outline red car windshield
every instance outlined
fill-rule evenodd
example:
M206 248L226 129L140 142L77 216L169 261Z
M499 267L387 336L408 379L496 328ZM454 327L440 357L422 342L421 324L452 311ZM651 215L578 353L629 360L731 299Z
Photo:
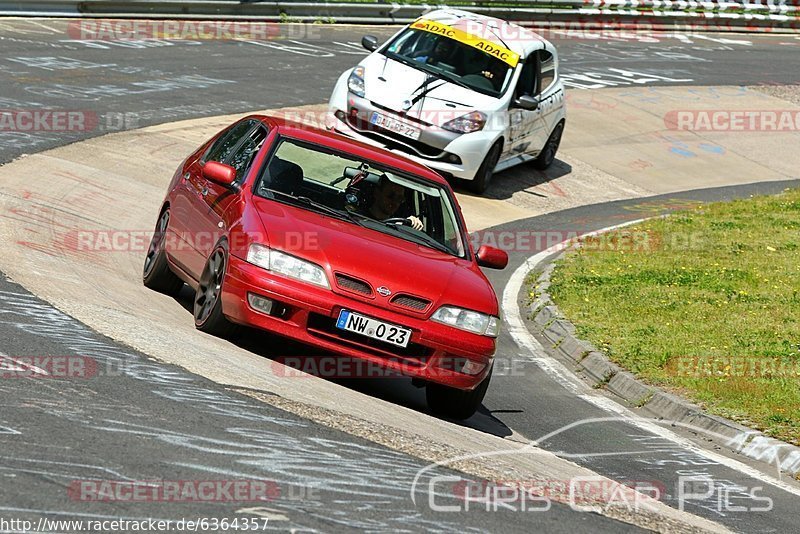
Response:
M446 188L426 180L418 179L394 169L382 167L371 162L360 161L349 155L293 139L282 138L254 188L257 195L343 219L362 226L436 249L461 258L466 256L465 237L452 199Z

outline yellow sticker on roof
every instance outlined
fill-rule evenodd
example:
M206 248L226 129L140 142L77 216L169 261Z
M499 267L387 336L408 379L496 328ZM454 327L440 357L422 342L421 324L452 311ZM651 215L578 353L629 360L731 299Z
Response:
M412 24L411 28L425 31L450 38L477 49L499 59L512 67L516 67L520 60L520 55L500 45L444 24L426 19L420 19Z

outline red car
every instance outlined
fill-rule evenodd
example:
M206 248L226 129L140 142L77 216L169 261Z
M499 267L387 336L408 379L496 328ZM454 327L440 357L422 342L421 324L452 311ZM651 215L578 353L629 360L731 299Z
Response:
M258 328L320 348L325 352L414 378L417 385L425 385L428 404L432 412L461 420L477 411L488 387L500 323L497 296L479 266L502 269L509 261L505 252L488 247L472 250L460 209L448 183L432 170L389 152L310 127L267 116L251 116L238 121L201 146L181 164L171 181L142 272L145 287L175 295L185 282L195 289L194 318L197 329L223 337L239 324Z

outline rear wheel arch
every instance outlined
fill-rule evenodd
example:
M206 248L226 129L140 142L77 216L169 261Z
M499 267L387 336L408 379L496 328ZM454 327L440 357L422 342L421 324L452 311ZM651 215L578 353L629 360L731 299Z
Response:
M162 208L157 219L156 227L146 255L142 273L143 284L150 289L174 296L179 292L183 285L183 281L171 270L167 256L168 242L166 235L169 227L170 212L169 204L165 204Z

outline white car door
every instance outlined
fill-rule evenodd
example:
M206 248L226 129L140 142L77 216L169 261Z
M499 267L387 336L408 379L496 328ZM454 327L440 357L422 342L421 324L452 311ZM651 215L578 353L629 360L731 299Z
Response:
M540 50L536 53L539 57L539 77L538 84L539 88L537 97L540 102L539 110L541 111L546 130L543 145L555 127L557 122L562 115L559 111L563 107L564 99L563 89L560 84L556 84L556 63L554 55L546 50Z
M525 95L538 98L539 82L539 55L535 53L528 57L523 66L512 100L509 111L509 132L508 141L505 146L505 157L512 157L520 155L539 152L546 141L548 133L547 125L543 117L543 111L541 107L534 110L525 110L514 104L519 97Z

